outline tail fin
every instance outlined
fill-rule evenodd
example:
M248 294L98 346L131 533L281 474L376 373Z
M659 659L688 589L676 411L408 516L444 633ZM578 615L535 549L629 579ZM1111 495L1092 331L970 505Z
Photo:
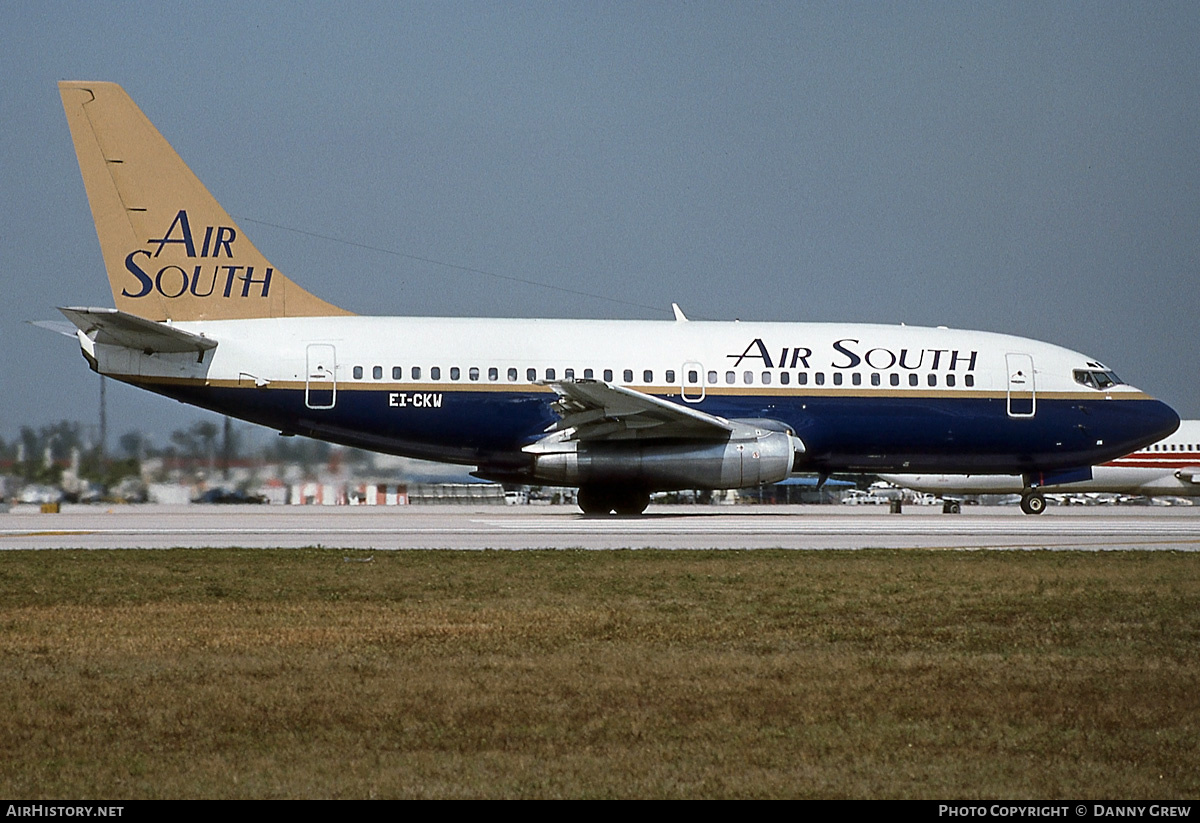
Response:
M59 86L117 309L153 321L347 315L345 311L314 296L278 272L248 240L226 212L120 86L105 82L60 82Z

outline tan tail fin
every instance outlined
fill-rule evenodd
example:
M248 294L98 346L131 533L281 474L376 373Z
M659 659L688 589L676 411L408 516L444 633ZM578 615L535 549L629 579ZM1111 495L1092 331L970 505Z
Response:
M345 311L314 296L278 272L248 240L226 212L120 86L105 82L60 82L59 86L117 309L155 321L347 315Z

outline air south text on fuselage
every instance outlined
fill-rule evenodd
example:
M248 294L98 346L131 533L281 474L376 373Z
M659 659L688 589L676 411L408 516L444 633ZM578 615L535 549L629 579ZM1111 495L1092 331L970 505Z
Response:
M912 371L927 369L933 371L937 370L972 372L976 369L978 350L938 349L923 348L912 350L903 347L897 351L879 346L864 349L859 338L843 338L833 342L830 347L836 352L828 361L828 368L844 370L853 369L865 364L869 368L882 371L897 368ZM810 359L814 358L813 348L806 346L784 346L778 349L769 346L760 338L754 338L740 354L730 354L725 357L734 360L733 367L738 369L746 361L757 361L764 369L811 369ZM771 358L774 351L780 352L777 358ZM928 353L930 359L927 365L924 359Z

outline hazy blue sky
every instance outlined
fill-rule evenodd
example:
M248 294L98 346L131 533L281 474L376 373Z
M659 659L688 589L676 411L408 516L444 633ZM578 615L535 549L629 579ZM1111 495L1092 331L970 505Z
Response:
M692 317L937 324L1017 333L1088 352L1189 417L1200 416L1200 388L1190 346L1200 317L1200 11L1198 3L349 3L37 3L0 0L0 438L56 419L95 419L98 384L72 341L24 324L27 319L59 319L58 305L113 305L56 85L61 78L120 82L275 266L317 294L358 313L663 318L677 300ZM109 381L110 439L134 427L164 435L206 414Z

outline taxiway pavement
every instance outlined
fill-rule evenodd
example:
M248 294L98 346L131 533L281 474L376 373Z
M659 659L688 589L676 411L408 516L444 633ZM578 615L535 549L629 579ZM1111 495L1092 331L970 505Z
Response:
M44 514L31 505L0 514L0 549L145 549L217 547L280 548L318 547L379 550L438 549L472 550L665 548L670 549L749 549L778 548L802 550L884 548L982 549L1163 550L1200 551L1200 507L1055 507L1038 517L1023 516L1015 507L967 507L958 515L943 515L940 510L911 506L898 515L879 507L799 506L653 506L641 517L585 517L573 506L180 506L140 505L136 506L64 506L60 514Z

